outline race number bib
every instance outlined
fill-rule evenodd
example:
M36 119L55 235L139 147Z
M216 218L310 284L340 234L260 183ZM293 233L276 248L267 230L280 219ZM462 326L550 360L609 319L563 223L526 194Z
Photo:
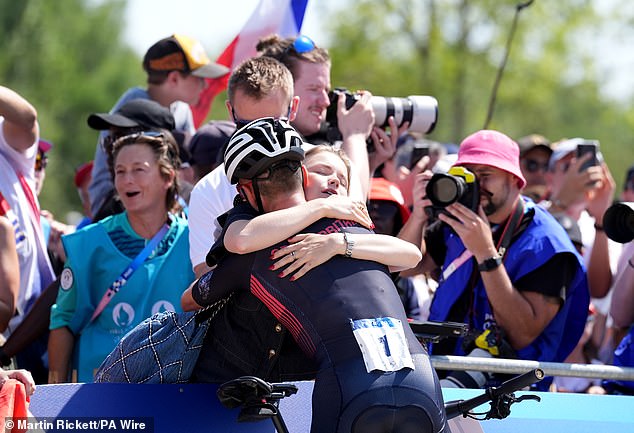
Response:
M414 366L412 358L409 352L407 341L404 334L402 322L400 320L388 317L383 318L352 320L350 321L355 338L362 353L367 372L378 370L386 372L398 371L406 367L413 370Z

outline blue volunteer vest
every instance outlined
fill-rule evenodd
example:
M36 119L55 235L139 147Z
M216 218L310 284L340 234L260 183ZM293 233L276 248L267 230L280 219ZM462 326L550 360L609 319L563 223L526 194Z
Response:
M632 326L629 331L618 345L614 352L614 356L613 365L621 367L634 367L634 326ZM634 395L634 381L612 380L603 380L603 386L612 394L617 394Z
M188 227L184 219L175 217L165 238L170 240L169 250L160 256L150 256L132 275L99 316L90 324L90 318L106 290L132 260L115 247L103 224L99 223L91 225L73 234L63 237L64 246L69 259L64 270L67 280L62 276L57 303L53 308L51 327L68 326L75 335L79 334L75 347L75 367L80 382L92 382L94 372L123 336L143 320L158 312L167 311L181 312L180 299L182 293L194 279L189 257ZM73 309L72 318L62 312L59 317L54 313L57 308L67 312ZM126 212L108 218L126 218L121 224L128 224Z
M512 283L544 264L557 253L568 252L574 254L577 259L578 266L572 281L565 295L565 301L560 310L541 334L533 343L517 352L519 359L559 362L563 361L576 345L583 331L588 313L589 293L584 265L565 231L549 213L529 200L524 199L525 212L532 208L536 211L534 217L524 231L511 245L507 250L504 265ZM445 280L441 282L432 301L429 320L438 321L446 320L451 309L466 288L474 265L473 259L467 261ZM478 277L474 292L471 312L474 322L469 323L474 330L484 330L486 322L493 319L493 315L482 280ZM445 228L444 236L447 247L447 252L443 266L443 270L463 253L465 248L459 237L451 229ZM459 343L455 355L464 355Z

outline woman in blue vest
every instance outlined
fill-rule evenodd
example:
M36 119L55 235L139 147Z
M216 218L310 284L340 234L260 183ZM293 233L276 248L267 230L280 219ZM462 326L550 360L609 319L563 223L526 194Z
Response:
M176 174L180 163L177 145L169 132L142 132L119 138L112 146L112 172L116 190L126 210L62 238L67 260L60 278L60 288L56 302L51 311L49 346L49 383L65 382L71 379L81 382L91 382L95 371L121 338L138 323L155 313L166 310L180 310L180 295L194 278L188 254L188 228L185 220L171 213L176 205L178 183Z

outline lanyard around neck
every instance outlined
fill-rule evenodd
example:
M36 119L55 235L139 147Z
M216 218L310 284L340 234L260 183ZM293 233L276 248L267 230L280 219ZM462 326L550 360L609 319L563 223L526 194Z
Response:
M169 225L166 223L153 237L151 240L126 268L116 280L112 283L103 296L89 321L92 322L98 317L108 304L112 298L129 279L133 273L137 270L158 245L167 233L169 229Z

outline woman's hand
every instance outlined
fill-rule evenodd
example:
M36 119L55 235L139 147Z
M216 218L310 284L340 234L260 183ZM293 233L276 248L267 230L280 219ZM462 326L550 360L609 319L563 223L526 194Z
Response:
M322 198L310 201L309 203L322 207L324 213L322 217L355 221L367 228L373 229L374 225L370 217L365 203L353 200L351 198L339 195L332 195L327 198Z
M342 232L324 235L320 234L299 234L289 239L289 245L279 249L272 254L271 259L275 261L269 270L275 270L284 268L278 276L282 278L292 274L290 280L294 281L306 274L308 271L325 262L337 254L345 252L345 245Z

